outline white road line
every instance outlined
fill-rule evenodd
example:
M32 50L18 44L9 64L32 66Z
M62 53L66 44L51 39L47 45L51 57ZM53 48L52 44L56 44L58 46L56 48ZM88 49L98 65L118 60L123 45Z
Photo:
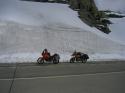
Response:
M12 79L0 79L0 81L10 81L14 79Z
M119 72L114 72L102 73L98 73L90 74L86 74L72 75L64 75L60 76L62 75L58 76L50 76L42 77L38 77L24 78L16 78L13 80L24 80L37 79L45 79L54 78L52 79L56 78L60 78L73 77L86 76L90 75L103 74L103 75L106 74L112 74L125 73L125 71L121 71ZM14 79L0 79L0 81L12 80Z

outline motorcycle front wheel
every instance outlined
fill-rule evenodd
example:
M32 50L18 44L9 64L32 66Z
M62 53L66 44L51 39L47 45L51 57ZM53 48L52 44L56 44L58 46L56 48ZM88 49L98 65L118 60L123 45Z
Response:
M43 61L42 57L39 57L37 60L38 65L39 64L43 64L44 63L44 59Z
M70 63L74 63L75 59L73 56L70 60Z

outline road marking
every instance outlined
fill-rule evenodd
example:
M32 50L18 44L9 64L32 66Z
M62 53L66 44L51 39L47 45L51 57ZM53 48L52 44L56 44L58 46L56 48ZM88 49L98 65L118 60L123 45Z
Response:
M14 79L12 79L8 78L10 79L0 79L0 81L10 81Z
M60 78L73 77L86 76L90 75L103 74L103 75L106 74L112 74L125 73L125 71L120 71L118 72L113 72L101 73L97 73L89 74L85 74L71 75L67 75L53 76L48 76L42 77L38 77L24 78L14 78L14 80L25 80L38 79L45 79L54 78L52 79L56 78ZM0 81L13 80L13 78L9 79L0 79Z

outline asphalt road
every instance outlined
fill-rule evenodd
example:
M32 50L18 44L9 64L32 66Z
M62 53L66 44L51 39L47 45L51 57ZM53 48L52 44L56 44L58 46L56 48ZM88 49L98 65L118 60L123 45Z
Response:
M125 62L103 62L91 63L91 62L86 64L78 63L72 63L74 64L69 63L51 64L43 64L39 65L34 63L18 64L0 64L0 93L125 93Z

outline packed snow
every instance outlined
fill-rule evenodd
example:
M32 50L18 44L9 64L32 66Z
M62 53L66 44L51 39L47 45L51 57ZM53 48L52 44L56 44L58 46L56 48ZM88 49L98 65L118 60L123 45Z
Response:
M125 60L124 56L125 54L125 45L112 38L109 37L111 36L106 35L100 31L99 32L96 28L92 28L87 25L81 21L78 17L78 13L77 12L70 9L68 5L65 4L49 3L30 2L15 0L3 0L5 1L0 1L0 63L11 62L36 62L37 58L42 55L41 54L42 50L46 48L52 53L50 54L59 53L61 57L61 62L69 61L71 54L75 51L73 50L80 51L86 53L90 56L90 61L97 60L112 60L114 59Z

